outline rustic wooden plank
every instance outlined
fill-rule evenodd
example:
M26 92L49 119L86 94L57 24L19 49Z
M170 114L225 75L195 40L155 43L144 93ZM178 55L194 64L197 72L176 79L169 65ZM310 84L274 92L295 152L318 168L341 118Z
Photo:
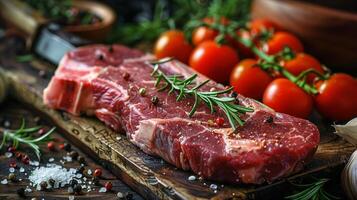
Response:
M151 199L207 199L252 198L265 197L265 199L272 199L281 198L286 187L288 179L273 183L259 186L245 185L224 185L224 187L219 187L217 194L209 189L209 185L214 182L202 180L191 182L186 179L193 173L179 170L157 158L145 154L127 140L125 136L114 132L96 119L85 117L77 117L57 111L49 109L44 105L41 98L43 89L47 85L49 76L45 79L38 76L39 66L45 66L38 61L29 63L19 63L15 62L13 53L6 52L5 60L0 58L0 64L8 70L6 74L10 81L12 94L15 98L31 106L44 114L58 126L64 130L64 134L72 140L77 143L89 153L108 164L109 169L146 198ZM344 164L354 149L354 147L333 134L330 126L315 116L313 120L318 124L321 132L321 143L312 161L307 165L303 171L293 176L289 179L296 178L336 167ZM270 191L281 191L272 193L268 196L265 195ZM116 140L119 135L121 140ZM220 183L214 183L220 186Z
M92 159L85 154L72 144L72 150L76 151L85 158L86 164L85 168L93 170L97 168L102 168L103 174L99 186L90 186L95 190L87 193L85 191L83 195L76 195L76 199L99 199L107 200L116 198L116 193L121 192L124 194L128 192L133 194L134 199L142 199L138 194L134 192L129 188L115 176L107 170L106 170ZM4 120L9 121L11 125L10 129L17 129L24 118L28 127L39 125L35 120L38 116L34 113L26 109L17 102L12 100L9 100L0 106L0 123L4 123ZM23 179L22 181L13 183L9 181L8 185L0 185L0 199L18 199L19 197L16 192L20 188L24 188L29 185L28 174L29 176L30 171L34 166L22 164L20 161L16 161L18 167L15 172L18 179ZM46 148L46 144L40 145L42 153L41 160L41 165L48 163L50 158L54 159L53 163L69 168L77 168L81 165L76 161L68 162L63 165L59 161L66 155L66 151L60 150L56 146L56 151L50 151ZM46 200L57 199L68 199L69 195L66 188L46 191L34 191L27 194L28 198L36 197L38 199L46 198ZM2 149L0 156L0 179L2 180L8 177L9 171L9 163L17 160L13 157L7 159L4 154L5 149ZM99 188L107 181L111 181L113 184L113 188L111 192L103 193L98 192ZM58 132L55 132L50 136L55 139L57 145L65 142L72 143L67 140ZM36 156L31 149L25 146L21 146L20 152L26 152L30 158L36 160ZM40 123L44 128L49 129L51 126L45 120L41 119ZM20 166L24 168L27 175L19 172Z

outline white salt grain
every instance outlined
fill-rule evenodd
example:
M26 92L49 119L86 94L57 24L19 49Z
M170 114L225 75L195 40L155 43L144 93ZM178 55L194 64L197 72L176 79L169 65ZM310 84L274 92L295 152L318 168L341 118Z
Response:
M32 171L31 176L30 174L29 179L30 181L35 188L36 185L36 189L39 190L42 188L38 187L42 181L47 181L48 183L49 179L53 179L55 181L54 188L64 187L67 184L69 184L70 180L77 176L76 175L75 170L69 170L58 165L54 164L47 164L47 167L38 167Z
M101 187L99 190L100 193L104 193L108 191L107 190L105 187Z
M92 172L89 168L87 171L88 176L89 175L93 174L92 173Z
M5 185L8 184L8 180L6 179L5 179L1 181L1 184Z
M210 187L211 190L217 190L218 186L215 184L211 184Z
M49 161L49 162L53 162L54 160L54 158L50 158Z
M9 172L12 173L16 172L15 171L15 168L11 167L10 169L9 167Z
M69 196L69 200L74 200L76 198L73 196Z
M196 177L192 175L188 177L188 180L191 181L195 181L196 179Z
M30 161L29 164L33 166L39 166L39 162L37 161Z
M5 155L6 158L11 158L13 155L14 154L10 152L6 152Z
M22 166L19 170L21 173L25 172L25 170Z

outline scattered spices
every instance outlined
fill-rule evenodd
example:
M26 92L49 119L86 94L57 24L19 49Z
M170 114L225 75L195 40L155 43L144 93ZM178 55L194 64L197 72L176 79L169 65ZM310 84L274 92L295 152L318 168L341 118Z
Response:
M71 181L70 179L69 185L73 187L78 184L78 181L74 179L72 179Z
M207 124L210 126L214 126L215 124L213 120L209 119L208 121L207 119Z
M125 196L126 200L132 200L133 198L133 194L129 192L127 192Z
M13 153L11 152L5 152L5 154L4 154L6 158L9 158L13 156Z
M9 167L12 168L17 168L17 163L15 161L11 161L9 164Z
M195 181L196 180L196 176L192 175L188 177L188 180L191 181Z
M99 185L99 178L94 176L92 179L93 184L95 185Z
M98 191L99 193L103 193L107 192L107 189L105 187L101 187Z
M119 199L123 199L124 197L123 193L119 192L118 191L117 196Z
M48 142L47 145L47 147L50 151L54 151L55 150L55 146L54 142L50 141L52 142Z
M235 98L239 95L237 93L233 91L230 96L234 98Z
M64 149L65 151L70 152L72 148L71 149L71 144L67 143L64 143Z
M80 166L77 170L77 172L83 174L83 173L85 169L85 167L84 166Z
M42 136L45 132L46 134L46 129L44 128L42 128L38 130L38 134Z
M15 155L16 159L21 160L23 156L24 155L20 152L16 152Z
M98 168L96 169L95 170L93 174L93 176L98 177L100 177L102 174L102 170Z
M25 197L26 196L25 193L25 189L24 188L20 188L18 189L17 190L17 194L21 197Z
M82 186L79 184L78 184L74 186L73 189L75 194L80 194L82 191Z
M44 189L45 191L48 185L46 181L42 181L40 184L40 188L43 192Z
M224 118L220 117L218 117L215 119L215 123L219 126L223 126L224 122L225 122Z
M23 155L21 159L22 163L26 164L27 166L29 164L30 160L28 156L27 155Z
M113 186L111 182L106 182L104 186L107 190L108 191L110 191L111 190Z
M5 128L10 128L11 124L12 123L8 120L5 120L3 124Z
M128 81L130 77L130 74L126 72L124 72L123 75L124 80Z
M157 96L153 96L151 99L151 102L154 104L152 105L157 105L159 102L159 98Z
M12 173L16 172L15 171L15 168L11 168L13 167L9 168L9 172Z
M16 180L16 175L13 173L9 173L8 178L10 180L13 182L17 181Z
M139 93L141 96L145 96L146 92L146 89L145 88L141 88L139 89Z
M0 183L4 185L8 184L8 180L7 179L3 179Z
M79 155L78 152L74 151L71 151L69 154L69 155L73 160L77 159Z

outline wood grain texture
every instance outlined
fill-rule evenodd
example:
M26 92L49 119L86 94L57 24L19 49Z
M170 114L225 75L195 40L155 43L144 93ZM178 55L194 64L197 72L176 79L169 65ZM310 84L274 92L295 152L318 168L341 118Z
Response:
M276 23L285 29L295 34L301 38L307 51L321 60L321 62L327 65L327 67L332 68L337 71L348 71L357 74L357 61L356 57L357 47L357 42L356 38L357 32L357 13L348 12L318 5L307 1L297 0L254 0L252 6L252 18L266 18ZM344 4L339 1L334 1L337 3Z
M72 144L72 149L79 153L79 155L84 157L86 162L85 168L93 171L97 168L101 168L103 172L102 178L100 180L100 185L96 186L92 185L94 191L88 192L84 192L83 195L76 195L76 199L97 199L108 200L116 198L116 193L119 192L125 193L129 192L133 195L134 199L140 200L142 199L138 194L134 192L114 175L87 156ZM10 129L16 129L20 127L23 118L24 118L28 127L40 125L47 129L51 128L51 125L41 118L40 124L34 120L38 116L33 112L26 109L17 102L11 99L4 103L0 107L0 121L3 122L5 120L11 123ZM16 191L20 188L26 188L29 184L28 176L34 167L30 165L25 165L18 161L17 163L18 167L15 172L17 179L21 178L23 180L19 182L10 182L6 185L0 185L0 199L20 199ZM51 136L54 139L56 146L56 151L49 151L46 146L46 144L40 144L40 148L42 152L41 160L41 164L49 163L50 158L54 159L53 163L69 168L77 168L81 165L77 161L67 162L63 165L58 161L63 160L63 156L66 156L66 151L58 149L57 145L64 143L64 142L71 143L69 140L64 139L62 135L55 131ZM68 199L71 194L68 195L67 188L61 188L61 189L42 191L34 191L26 194L28 198L36 197L38 199L55 200ZM6 158L4 155L5 149L2 149L0 156L0 179L2 180L8 177L9 171L9 164L17 159L13 158ZM103 186L106 181L111 181L113 184L113 188L111 192L103 193L98 192L99 188ZM21 146L20 152L24 152L28 154L31 159L37 159L32 149L25 146ZM20 166L25 169L25 173L20 173L19 170Z
M257 186L247 185L224 185L217 183L219 189L215 194L209 187L213 182L203 180L189 181L186 179L193 173L177 169L158 158L147 155L141 151L127 140L125 136L114 132L96 119L84 117L77 117L47 108L42 101L42 94L43 88L48 84L49 76L42 78L38 76L39 61L28 63L19 63L15 62L13 53L6 50L1 58L0 56L0 65L8 70L6 75L11 81L11 86L12 96L36 109L62 129L64 134L73 142L77 144L87 153L97 159L105 165L122 180L139 193L145 198L150 199L229 199L233 198L238 199L278 199L288 194L289 180L317 172L329 170L341 165L347 160L354 149L354 147L334 135L329 129L329 125L324 125L318 118L314 119L319 124L321 132L321 143L312 161L307 165L303 171L289 178L270 184ZM119 135L121 140L116 140Z

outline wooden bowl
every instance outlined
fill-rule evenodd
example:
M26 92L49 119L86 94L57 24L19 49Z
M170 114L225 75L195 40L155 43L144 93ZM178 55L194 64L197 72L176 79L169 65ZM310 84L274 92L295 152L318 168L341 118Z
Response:
M83 38L85 38L94 41L99 41L97 42L103 41L108 33L109 33L116 18L115 12L109 7L101 3L92 1L82 0L75 0L77 1L73 1L73 6L82 10L85 10L90 12L96 15L102 19L102 21L94 24L85 25L65 26L64 29L65 31L73 33Z
M355 74L357 71L357 13L350 12L310 3L300 0L254 0L252 4L252 18L266 18L276 23L288 31L294 33L301 38L305 46L306 52L310 53L319 59L324 64L335 71L347 71Z

